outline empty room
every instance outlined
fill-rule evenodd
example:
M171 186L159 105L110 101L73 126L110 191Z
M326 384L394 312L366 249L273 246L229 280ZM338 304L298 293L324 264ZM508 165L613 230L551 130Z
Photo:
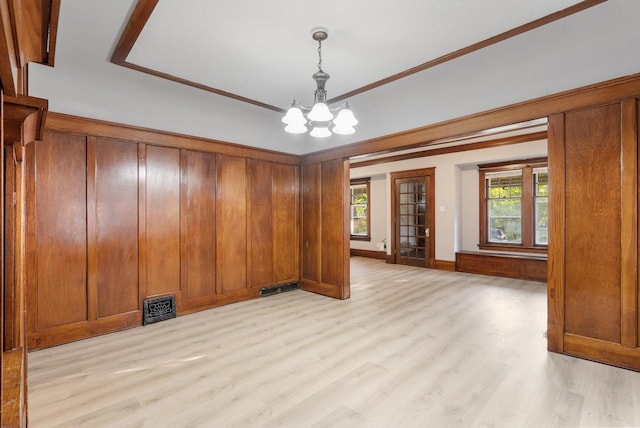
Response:
M629 0L466 1L248 2L153 0L0 0L1 174L1 423L3 427L425 427L429 426L578 427L640 426L639 164L640 90L640 2Z

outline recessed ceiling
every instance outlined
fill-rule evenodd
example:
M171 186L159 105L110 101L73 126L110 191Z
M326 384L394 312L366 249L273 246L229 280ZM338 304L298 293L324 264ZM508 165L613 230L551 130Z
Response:
M624 0L399 0L394 2L377 0L306 2L287 0L226 2L211 0L62 0L54 68L33 64L29 68L29 95L48 99L51 111L189 135L296 154L304 154L373 139L640 72L640 55L636 54L640 39L640 1ZM323 69L332 76L326 87L331 100L349 93L350 106L360 122L353 135L321 139L284 133L280 109L286 109L294 98L306 105L311 103L314 86L311 76L317 69L317 46L309 32L315 26L326 26L331 34L323 46ZM123 37L132 26L131 17L141 4L151 11L131 37L121 65L111 62Z
M163 0L158 2L128 56L127 62L279 108L287 108L294 98L306 105L311 104L314 86L311 76L317 69L317 43L311 37L311 29L320 25L329 29L329 38L323 44L323 69L332 76L327 85L330 99L389 77L521 26L581 2L577 0L508 1L500 0L434 0L358 1L328 0L317 3L289 0L219 2L208 0L190 0L186 8L183 0Z

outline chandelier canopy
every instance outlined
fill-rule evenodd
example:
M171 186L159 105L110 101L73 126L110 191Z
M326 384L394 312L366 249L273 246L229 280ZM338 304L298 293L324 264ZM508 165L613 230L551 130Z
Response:
M330 76L322 70L322 41L328 39L328 30L324 28L313 28L311 37L318 42L318 71L312 75L317 87L314 93L314 103L312 107L306 107L295 100L281 121L286 124L285 131L289 133L298 134L306 133L311 128L310 135L314 137L323 138L329 137L334 133L342 135L349 135L355 132L354 127L358 122L346 102L334 108L329 108L327 104L327 96L325 85Z

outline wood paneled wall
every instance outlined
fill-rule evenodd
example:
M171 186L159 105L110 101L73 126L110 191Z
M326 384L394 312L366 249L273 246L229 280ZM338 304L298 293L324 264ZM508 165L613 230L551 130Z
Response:
M301 288L310 291L342 299L350 298L349 241L349 162L341 159L334 159L321 162L304 164L302 176L303 185L302 210L302 279Z
M549 272L549 349L634 369L640 370L639 326L640 305L638 299L638 222L638 193L640 189L637 170L638 160L638 100L633 98L621 101L550 116L549 153L551 182Z
M56 129L45 132L45 138L29 147L26 160L28 197L27 262L32 274L28 279L29 348L40 348L141 324L143 299L154 296L174 294L178 313L185 313L258 296L261 287L299 280L299 232L300 227L299 168L293 155L290 163L273 162L256 149L256 156L222 154L127 140Z

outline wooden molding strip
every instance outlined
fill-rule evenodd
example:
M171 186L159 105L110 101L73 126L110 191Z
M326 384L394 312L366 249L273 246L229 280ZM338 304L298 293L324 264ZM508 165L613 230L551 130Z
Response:
M385 260L387 256L386 251L364 250L360 249L355 249L351 248L350 251L350 256L355 256L372 258L376 259Z
M137 5L126 26L114 50L111 60L112 63L122 65L125 61L156 6L159 0L139 0Z
M159 0L139 0L135 9L120 38L111 58L112 63L134 70L230 98L282 113L287 110L278 107L236 94L186 79L156 70L128 62L127 58L156 6ZM575 5L514 28L502 33L406 70L348 92L328 100L328 103L334 103L409 76L495 44L543 26L597 5L605 2L608 0L585 0Z
M303 164L319 162L330 159L341 158L398 150L420 145L426 145L430 142L506 125L537 119L558 113L596 105L604 104L640 94L640 73L541 97L513 104L405 131L311 153L303 156Z
M455 272L455 261L443 260L436 259L435 262L435 269L440 270L452 272Z
M134 70L151 75L206 91L282 113L287 111L278 107L212 87L156 70L131 63L126 60L128 56L149 19L159 0L139 0L137 5L120 38L111 58L112 63Z
M398 155L350 163L351 169L405 160L446 154L497 147L546 139L547 135L547 131L541 131L532 133L479 142L475 143L470 143L453 146Z
M608 0L587 0L580 3L530 22L461 49L444 55L440 57L404 71L372 83L338 96L329 100L328 103L334 103L356 95L376 88L455 59L527 32L564 18L607 1Z
M46 130L73 133L126 141L138 142L167 147L176 147L193 150L266 160L291 165L299 165L300 157L296 155L221 141L156 130L94 119L84 118L65 114L49 112L46 121Z
M54 68L55 62L55 53L57 41L57 35L58 31L60 10L61 0L52 0L51 5L49 16L49 21L48 44L44 44L48 47L47 56L47 60L46 65Z

